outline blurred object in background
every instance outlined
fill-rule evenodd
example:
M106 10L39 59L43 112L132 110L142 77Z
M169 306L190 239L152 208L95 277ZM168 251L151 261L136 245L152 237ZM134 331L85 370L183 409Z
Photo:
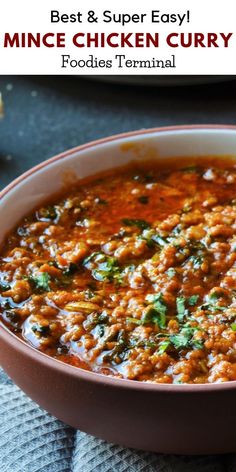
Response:
M131 85L146 86L169 87L183 86L200 85L234 80L236 76L214 75L209 76L209 75L202 76L190 75L184 76L179 75L175 76L145 75L116 75L112 76L108 75L105 76L101 75L94 75L92 76L83 76L86 78L91 80L95 80L119 84Z

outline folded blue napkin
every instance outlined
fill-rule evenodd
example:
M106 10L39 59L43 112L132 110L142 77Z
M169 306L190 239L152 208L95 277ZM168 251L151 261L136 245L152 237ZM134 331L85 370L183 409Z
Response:
M236 455L204 456L195 457L191 456L180 456L156 454L128 449L109 443L73 429L54 418L27 397L7 376L4 372L0 370L0 472L143 472L236 472Z

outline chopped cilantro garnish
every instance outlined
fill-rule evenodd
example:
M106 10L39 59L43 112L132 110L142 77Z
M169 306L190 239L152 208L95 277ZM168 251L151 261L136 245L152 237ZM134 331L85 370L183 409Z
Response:
M32 326L32 331L41 335L46 335L50 332L50 328L47 324L47 326L44 326L37 324Z
M123 330L121 330L118 335L116 343L113 349L107 354L103 357L103 359L106 363L106 361L110 362L114 361L117 357L123 356L129 347L128 344L128 340L127 333Z
M225 294L223 290L220 290L213 292L208 296L209 300L213 301L216 300L217 300L222 297L223 299L225 296Z
M162 310L160 311L154 307L151 307L145 314L143 318L142 319L142 324L146 324L151 323L157 324L159 327L164 328L166 323L166 318L165 314Z
M96 252L91 253L88 257L86 257L83 261L83 265L85 266L97 256L98 256L102 253Z
M170 268L166 271L166 275L167 274L169 278L173 278L176 274L176 270L175 269L171 267L172 268Z
M1 291L5 291L10 290L11 286L6 282L5 281L1 281L0 284L0 289Z
M155 245L154 241L151 239L141 238L144 239L148 247L148 248L152 249Z
M188 306L193 306L196 304L199 297L199 295L192 295L192 296L188 298L183 297L178 297L176 298L177 316L178 320L182 323L185 317L188 316L189 313L187 307L186 309L186 304L190 305Z
M42 272L37 275L33 275L27 278L33 284L35 288L41 291L49 291L50 289L49 283L51 279L50 275L46 272Z
M99 338L100 336L100 338L104 336L105 332L106 325L102 324L97 324L97 333Z
M193 295L189 297L188 300L188 304L191 306L197 305L196 304L199 298L199 295Z
M219 311L224 311L228 308L225 306L220 306L214 305L210 303L206 303L200 306L200 308L201 310L206 311L214 312Z
M221 297L223 292L214 292L209 295L208 296L208 301L202 305L200 307L201 310L206 311L214 312L221 311L225 311L227 308L227 306L223 306L219 305L216 304L217 300Z
M150 307L148 311L145 314L142 320L144 324L152 322L152 323L157 324L158 324L161 329L164 329L166 325L166 319L167 307L165 301L164 301L162 293L160 292L159 294L149 295L147 295L146 299L147 301L152 303L152 307Z
M166 334L167 338L163 340L159 343L159 347L158 354L162 354L170 348L174 348L178 350L190 348L202 349L203 345L203 341L194 338L194 333L200 329L197 327L192 327L187 324L182 327L182 328L178 333L170 335Z
M106 311L104 311L100 313L96 312L97 313L91 313L87 318L85 324L86 330L92 331L91 330L98 325L102 325L104 328L105 330L105 327L108 323L109 319L107 314Z
M149 248L153 248L155 246L155 242L152 240L153 230L149 228L148 229L144 229L142 233L137 237L140 239L144 240Z
M150 223L147 222L147 221L140 219L134 219L124 218L120 221L127 226L136 226L141 229L145 229L150 227Z
M180 331L179 333L170 336L169 339L170 341L177 350L179 349L183 349L189 347L196 347L200 348L201 343L200 342L200 341L192 339L195 332L199 328L193 327L184 326Z
M194 269L199 269L201 266L203 262L203 256L199 255L195 255L197 256L190 256L189 260L191 261Z
M84 296L85 294L85 300L89 300L95 296L94 290L93 292L89 287L86 291L85 289Z
M163 237L158 234L155 233L153 229L149 229L145 228L143 232L140 236L141 238L145 240L149 248L150 247L151 248L157 245L160 247L164 247L165 245L169 243L168 239Z
M176 301L177 313L177 317L180 322L182 322L185 316L188 312L185 308L185 301L186 301L185 297L177 297Z
M165 341L161 341L159 345L158 354L160 354L160 355L164 353L169 348L170 344L171 344L169 340L163 340Z
M167 239L157 234L155 234L152 236L152 240L160 246L165 246L167 243L168 245L168 243Z
M114 280L120 283L122 282L122 270L119 265L117 259L109 256L103 253L94 252L83 261L83 265L86 267L92 263L92 274L95 279L99 281L110 281Z
M15 327L18 327L21 321L21 317L20 316L15 310L11 309L7 310L4 313L7 321Z
M121 282L121 272L118 263L116 259L112 257L107 257L105 261L99 264L98 268L92 270L92 274L95 279L101 281L108 280L110 281L114 279L120 282Z
M192 337L191 344L191 345L197 349L202 349L204 344L205 343L201 340L193 339Z

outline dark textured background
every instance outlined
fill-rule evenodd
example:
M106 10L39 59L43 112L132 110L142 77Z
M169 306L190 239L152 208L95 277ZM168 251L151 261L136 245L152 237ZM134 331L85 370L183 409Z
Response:
M99 138L116 133L143 128L176 124L209 123L236 123L236 81L190 87L158 88L152 87L146 88L97 82L75 77L14 77L0 76L0 89L2 93L5 105L5 117L0 122L0 186L2 187L15 177L33 165L71 147Z

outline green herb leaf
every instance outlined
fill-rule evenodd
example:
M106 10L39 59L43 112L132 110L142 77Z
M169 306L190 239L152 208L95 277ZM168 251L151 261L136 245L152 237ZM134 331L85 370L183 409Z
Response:
M145 314L142 319L142 324L146 324L153 323L158 325L159 327L163 328L165 327L166 319L165 315L162 310L161 312L154 307L151 307Z
M233 323L230 325L232 330L235 331L236 331L236 323Z
M144 229L141 235L138 236L138 238L144 240L149 248L151 248L155 247L155 242L152 240L153 230L149 228L148 229Z
M35 288L41 291L50 291L50 288L49 283L51 279L50 275L47 272L43 272L37 275L31 276L28 278L31 283L35 286Z
M161 292L159 294L149 295L147 295L146 299L147 301L152 303L153 305L146 313L143 318L142 320L143 324L149 323L151 322L159 325L160 328L163 329L166 327L166 319L167 307L163 298L163 296Z
M114 279L121 283L122 280L121 275L121 271L119 267L118 263L116 259L108 256L104 262L99 264L98 268L92 270L92 274L95 279L99 281L103 281L108 280L110 281Z
M193 295L189 297L188 300L188 304L191 306L197 305L196 304L199 298L199 295Z
M185 297L177 297L176 300L177 313L177 317L180 322L182 322L186 314L188 314L188 312L185 308L185 301L186 301Z
M86 291L85 289L84 296L85 294L85 300L89 300L93 298L95 295L94 291L92 291L89 287Z
M192 330L189 328L183 328L178 334L172 335L170 336L170 340L176 349L180 349L185 348L189 345L189 342L192 337Z
M105 332L106 325L102 324L97 324L97 329L98 337L100 338L104 336Z
M166 271L166 275L167 274L169 278L173 278L176 274L176 270L174 268L170 268Z
M98 313L99 312L89 314L85 322L84 321L84 326L86 329L86 330L90 331L96 327L96 326L101 325L105 327L108 323L109 319L107 314L106 311L102 311L104 312Z
M7 291L11 289L11 287L7 282L1 281L0 284L0 290L4 292L5 291Z
M123 354L124 355L128 348L128 342L127 333L124 331L126 330L121 330L118 335L117 340L117 341L114 348L107 354L103 357L103 360L106 361L110 362L114 361L116 357L118 357L122 358Z
M150 228L151 225L146 221L141 219L134 219L124 218L120 221L127 226L136 226L141 229L143 230L144 229Z
M220 298L224 298L225 296L225 292L224 294L223 290L217 290L219 291L212 292L208 297L209 300L212 301L218 300Z
M192 339L191 341L191 345L197 349L202 349L204 345L204 342L202 340Z
M168 244L168 242L166 238L164 238L161 236L157 234L155 234L152 236L152 240L160 246L166 246L164 245Z
M193 336L196 330L200 329L196 327L194 327L184 326L180 331L179 333L170 336L169 339L170 341L177 350L182 349L184 349L188 347L195 347L199 348L203 346L202 345L201 341L193 339Z
M228 308L225 306L220 306L214 305L210 303L206 303L200 306L200 308L201 310L206 311L214 312L218 311L222 311L222 312L226 310Z
M50 327L48 326L44 326L37 324L35 325L33 325L31 329L32 329L32 331L39 334L43 336L43 335L47 335L50 331Z
M190 306L194 306L196 303L199 297L199 295L192 295L192 296L188 298L182 297L177 297L176 299L177 315L177 319L182 323L185 317L189 315L189 312L187 308L186 309L186 304L188 304Z
M9 310L5 310L4 313L6 320L13 326L17 328L20 326L21 322L21 318L20 316L15 310L11 309Z
M215 292L208 296L208 302L200 306L200 309L206 311L214 312L219 311L225 311L227 308L227 306L216 305L216 301L223 295L219 294L221 293Z
M170 347L170 343L171 344L169 340L163 340L165 341L161 341L159 345L158 354L161 355Z
M201 266L203 262L203 256L199 255L195 255L197 256L190 256L189 260L191 261L194 269L199 269Z
M91 253L88 257L86 257L83 261L83 265L85 266L95 258L95 257L100 255L102 253L96 252Z
M95 279L99 281L110 281L114 280L120 283L123 283L122 270L119 265L117 259L109 256L103 253L94 252L96 253L93 253L83 261L83 265L88 267L87 268L92 270L92 274ZM90 267L90 263L92 263L92 267Z

